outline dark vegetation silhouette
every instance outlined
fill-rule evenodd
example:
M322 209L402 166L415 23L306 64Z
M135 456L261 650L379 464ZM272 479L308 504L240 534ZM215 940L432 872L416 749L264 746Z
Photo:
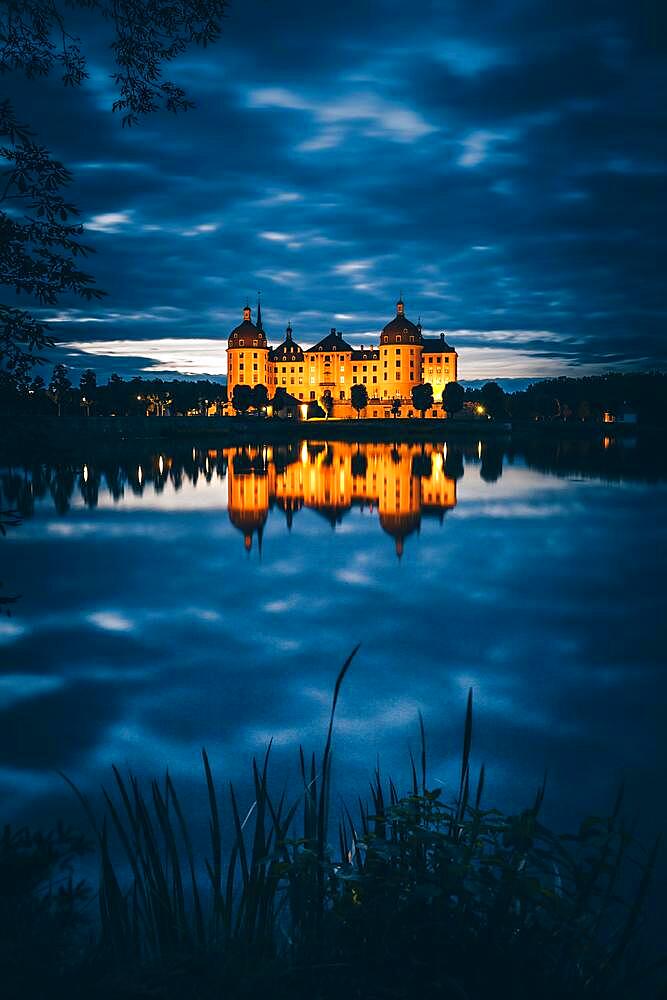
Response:
M249 410L252 405L252 388L248 385L237 384L234 388L232 395L232 404L237 413L243 415Z
M442 393L442 401L443 407L448 417L452 417L463 409L465 398L465 389L458 382L449 382L445 387Z
M357 418L359 418L361 411L367 407L368 403L368 393L365 385L358 383L352 386L350 395L351 405L357 412Z
M434 403L433 390L430 383L424 383L413 386L411 390L412 402L416 410L421 412L422 418L424 418L427 410L432 408Z
M258 413L266 409L269 401L269 395L267 387L261 383L253 386L251 392L251 405Z
M537 382L520 392L506 393L495 383L488 383L480 389L466 389L457 383L448 383L443 392L443 407L450 417L459 417L466 404L474 410L478 404L495 420L551 424L584 425L601 423L605 412L620 415L630 410L636 414L639 425L660 427L667 423L667 373L612 373L575 379L567 378ZM67 367L61 364L57 366L62 387L58 395L63 415L85 414L89 416L138 415L161 410L174 414L203 413L213 404L219 413L227 399L227 386L213 380L124 378L113 373L105 384L98 383L96 373L89 368L81 374L78 391L73 388ZM49 415L55 413L56 398L49 392L41 375L20 381L0 379L0 415ZM245 387L253 394L247 409L263 410L272 401L263 385ZM308 403L310 416L323 416L332 409L333 398L327 389L320 405L313 400ZM391 414L395 417L401 413L401 400L391 400ZM423 400L428 410L431 406L427 389ZM152 409L145 404L152 399L156 402Z
M84 42L75 34L79 27L111 26L111 77L116 94L111 110L121 114L124 127L138 124L142 117L162 109L177 113L193 106L182 87L163 77L166 66L190 46L204 46L218 39L228 0L173 0L169 3L138 3L133 0L69 0L61 5L51 0L5 0L0 9L0 74L31 78L59 75L65 88L77 88L88 76ZM79 267L91 251L81 240L83 233L76 206L65 197L73 175L40 144L28 124L19 120L9 100L0 101L0 160L4 161L0 191L0 282L16 300L0 305L0 379L23 385L41 352L54 344L46 324L33 312L18 305L18 296L30 298L36 306L54 306L64 294L88 301L102 298L103 292L94 286L94 278ZM77 18L76 7L86 11L86 19Z
M50 416L56 414L66 416L135 416L196 413L205 415L211 406L220 411L227 400L227 389L225 385L210 380L145 378L136 377L125 379L113 373L105 384L98 383L96 372L87 368L80 377L78 389L73 386L69 371L63 363L55 365L48 387L40 375L21 385L0 379L0 415Z
M657 998L664 983L664 967L641 956L641 929L658 847L643 848L624 825L621 790L608 817L587 817L571 835L552 831L541 821L544 781L519 812L488 807L487 768L473 764L473 702L468 693L459 769L449 795L429 777L427 738L421 719L417 754L408 756L405 790L375 767L368 800L331 808L335 711L354 650L336 680L322 755L298 753L299 794L272 788L269 746L262 761L252 760L252 801L241 802L234 787L221 789L205 750L202 759L209 843L205 851L194 850L194 831L169 774L146 785L115 768L102 815L73 785L88 821L100 873L95 893L96 915L87 903L90 891L76 876L76 864L89 848L84 839L61 828L47 836L6 828L0 845L0 931L4 996L133 997L266 997L332 1000L342 997L445 998L484 1000L493 995L528 1000Z
M325 389L320 402L327 419L330 417L333 411L334 402L331 390Z

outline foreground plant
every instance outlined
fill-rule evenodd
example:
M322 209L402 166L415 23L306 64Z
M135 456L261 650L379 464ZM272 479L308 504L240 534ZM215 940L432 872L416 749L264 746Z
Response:
M376 771L371 786L371 802L341 810L335 851L329 843L333 722L340 689L356 649L344 664L336 683L326 742L320 762L300 751L301 794L292 802L269 791L269 749L261 767L253 760L254 799L247 810L240 808L234 788L230 786L224 823L220 795L205 751L202 756L208 801L210 850L205 860L195 854L189 825L170 776L147 787L114 769L116 795L105 792L106 812L100 822L81 794L96 835L100 861L100 936L68 983L68 995L85 995L94 980L96 996L211 997L407 997L623 998L659 996L655 969L640 965L636 943L658 845L644 853L622 825L620 792L610 818L586 818L575 835L554 834L539 821L544 785L526 810L512 816L483 806L484 767L471 782L472 694L468 699L458 791L451 803L429 787L424 727L419 762L410 759L410 785L405 795Z

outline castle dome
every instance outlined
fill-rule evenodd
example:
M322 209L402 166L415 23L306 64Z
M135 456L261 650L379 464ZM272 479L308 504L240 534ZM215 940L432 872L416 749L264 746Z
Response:
M263 529L267 519L268 511L264 509L254 510L240 510L228 508L228 515L230 522L244 535L244 546L248 552L252 545L252 538L255 532L257 532L259 544L261 544Z
M261 349L268 349L266 336L262 328L254 324L251 319L251 310L249 306L246 306L243 311L243 321L231 331L229 336L228 345L230 349L255 347Z
M384 531L395 539L396 553L400 560L403 553L404 543L404 539L420 529L421 517L419 510L405 513L380 513L379 518L380 524Z
M397 303L397 309L396 316L384 326L381 335L381 344L412 343L421 343L421 327L413 323L405 317L404 304L401 298Z

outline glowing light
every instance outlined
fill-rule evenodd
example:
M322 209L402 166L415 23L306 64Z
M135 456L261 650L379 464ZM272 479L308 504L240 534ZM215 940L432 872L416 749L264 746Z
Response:
M143 471L141 465L139 465L137 469L137 476L139 485L141 485L143 481Z
M475 412L479 415L484 415L485 411L485 409L483 405L479 404L477 404L475 408Z
M436 453L434 457L434 465L436 472L442 471L443 467L443 457L441 453Z
M164 470L164 460L162 455L160 455L158 461L158 466L160 474L163 474Z
M306 465L308 461L308 448L306 442L303 442L301 450L301 464Z
M482 442L478 441L477 451L478 459L481 459L482 455Z
M89 478L89 471L87 465L84 464L82 474L84 483L87 483Z
M192 450L192 460L195 461L196 457L196 451L194 447Z
M301 416L303 420L307 420L308 408L308 407L305 403L300 405Z

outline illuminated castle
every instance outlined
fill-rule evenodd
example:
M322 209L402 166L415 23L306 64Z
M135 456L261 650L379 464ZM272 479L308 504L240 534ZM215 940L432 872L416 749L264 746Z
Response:
M434 338L423 337L420 323L414 324L406 317L403 300L398 300L395 317L381 329L379 346L353 348L335 328L312 347L304 348L294 341L292 327L288 323L285 339L276 347L269 347L262 323L260 304L257 310L257 321L253 323L249 305L243 311L243 320L229 335L227 354L228 397L231 401L236 385L266 386L270 399L291 399L305 417L309 403L321 403L326 396L331 402L331 415L338 417L355 416L350 397L352 385L364 384L368 395L368 405L361 415L368 417L388 417L392 415L392 402L400 404L399 416L415 416L411 393L412 388L421 383L431 383L435 403L426 416L443 417L442 392L448 382L457 380L457 352L445 341L444 334Z
M232 524L242 532L246 549L250 550L255 533L260 544L270 508L277 507L283 509L289 527L295 514L304 507L320 513L335 527L353 507L361 507L377 513L380 525L394 540L397 556L402 556L405 538L419 530L423 516L441 518L456 505L456 480L445 473L446 445L414 444L354 444L339 442L303 442L293 456L280 455L279 461L272 447L239 447L229 455L228 478L228 514Z

